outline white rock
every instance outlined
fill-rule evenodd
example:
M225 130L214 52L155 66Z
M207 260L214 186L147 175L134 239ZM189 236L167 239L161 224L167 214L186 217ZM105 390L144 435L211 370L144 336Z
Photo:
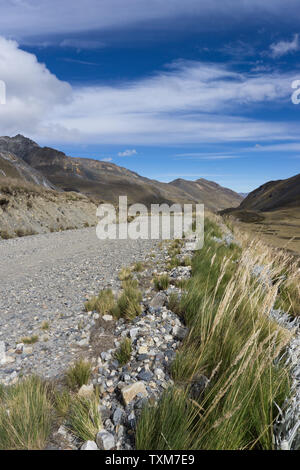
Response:
M123 399L126 405L130 403L136 396L138 393L142 394L142 396L147 397L148 395L147 391L143 382L139 381L124 387L123 387L121 391Z
M97 444L93 441L89 441L91 440L87 441L81 446L81 450L98 450L98 448Z
M33 353L33 347L31 346L24 346L23 349L23 354L29 355Z
M5 364L6 362L6 356L5 347L5 343L4 341L0 341L0 364Z
M79 390L78 392L78 396L83 397L88 397L92 395L94 390L93 384L89 384L91 385L82 385Z
M187 335L187 329L176 325L173 329L172 332L175 337L181 340Z
M96 442L100 450L110 450L114 448L115 446L115 439L113 435L107 431L106 430L102 430L98 432L96 438Z
M19 354L23 352L24 344L25 343L19 343L16 345L16 349L15 352Z
M105 321L113 321L113 316L108 314L104 315L103 314L102 319Z
M130 337L133 341L137 336L139 331L139 328L132 328L131 330L130 328L129 335L130 333Z
M138 350L138 354L146 354L148 353L148 349L147 346L140 346Z
M162 369L158 368L156 368L154 372L158 379L164 379L165 375Z

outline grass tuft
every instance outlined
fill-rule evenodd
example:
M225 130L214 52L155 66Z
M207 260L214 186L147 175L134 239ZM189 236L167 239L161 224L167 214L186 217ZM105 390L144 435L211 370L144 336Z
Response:
M132 349L132 343L130 338L126 338L121 342L120 346L116 352L114 357L117 359L120 365L123 366L129 362L131 357Z
M128 267L123 267L120 271L118 276L121 281L124 281L132 279L132 272L130 268Z
M102 315L104 315L110 312L115 303L115 301L113 293L111 289L105 289L101 291L97 297L93 297L88 301L85 303L85 307L86 311L96 311Z
M131 320L137 316L141 314L141 307L140 303L142 299L142 295L139 289L130 285L127 285L118 300L116 305L111 311L113 316L118 319L122 317L127 320Z
M26 337L21 338L21 342L25 344L33 344L37 342L38 342L39 338L37 335L32 335L34 336Z
M66 382L68 386L71 390L75 390L79 389L83 385L88 384L91 374L91 363L81 358L72 366L67 370L66 375Z
M69 415L67 421L67 425L73 434L83 441L91 440L95 440L97 434L102 427L102 423L99 408L99 397L96 391L91 397L80 397L76 396L72 398L69 410Z
M3 390L0 404L0 449L4 450L41 450L45 447L51 428L51 421L52 417L51 408L52 404L49 398L48 389L46 384L36 377L32 377L22 380L18 384L7 387Z
M167 275L160 275L162 276L158 276L154 277L153 281L154 283L155 289L159 291L161 290L165 290L169 287L170 281L169 276Z

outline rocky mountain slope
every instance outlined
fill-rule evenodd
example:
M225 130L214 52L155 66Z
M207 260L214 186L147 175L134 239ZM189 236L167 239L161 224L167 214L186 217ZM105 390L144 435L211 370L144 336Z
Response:
M204 203L209 210L216 210L238 206L242 199L240 195L220 186L215 183L201 179L196 182L181 180L176 180L170 183L163 183L140 176L136 173L111 163L84 158L72 158L57 150L46 147L41 147L36 143L20 134L14 137L0 137L0 151L12 153L41 174L54 185L64 191L74 191L83 193L98 203L101 201L117 203L119 195L128 195L128 203L140 202L145 204L158 203L176 203L195 202Z
M189 181L182 179L177 179L168 184L181 190L191 197L191 199L195 201L199 201L205 204L205 207L211 210L219 210L220 208L236 206L240 202L242 201L242 197L233 191L227 188L225 188L214 182L201 178L195 181Z
M271 181L261 186L249 194L241 203L239 207L231 208L220 211L222 215L231 215L238 219L241 228L259 235L261 239L274 246L287 249L294 253L300 254L300 174L287 179L276 181Z
M23 160L12 153L7 151L0 151L0 177L5 177L17 179L22 180L35 184L40 185L48 189L55 189L55 186L42 174L23 161Z
M20 236L64 230L69 229L86 227L97 223L96 212L96 205L88 198L84 195L70 192L66 193L52 190L17 179L11 179L7 177L0 177L0 238L5 239Z
M265 211L270 211L285 208L300 207L300 173L297 175L287 179L276 181L271 181L261 186L252 192L241 202L240 207L241 209L245 209Z

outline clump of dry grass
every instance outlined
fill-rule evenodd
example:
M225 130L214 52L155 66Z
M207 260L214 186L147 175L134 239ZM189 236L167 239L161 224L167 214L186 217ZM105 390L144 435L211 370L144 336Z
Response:
M91 375L91 363L81 358L81 359L77 360L74 365L69 368L66 373L66 382L69 388L73 390L79 389L82 385L87 385Z
M52 420L52 405L49 397L48 388L46 384L36 377L32 377L22 380L18 384L2 389L0 404L0 449L5 450L43 450L50 433Z
M141 306L142 294L138 288L132 285L126 285L116 304L111 311L112 315L116 318L124 318L127 320L131 320L137 316L141 314Z
M126 364L130 361L132 350L132 343L130 338L125 338L121 343L118 349L115 354L115 360L116 358L121 366L122 366Z
M169 287L170 281L168 274L154 277L153 281L155 289L159 291L161 290L165 290Z
M113 307L115 303L115 301L113 293L111 289L105 289L100 292L98 296L93 297L85 303L85 307L86 311L96 311L102 315L104 315L110 312L110 311Z
M102 429L102 422L99 407L99 397L96 390L90 397L84 397L74 396L71 400L67 421L67 425L74 435L83 441L91 440L95 440L96 434Z
M120 271L118 276L121 281L126 281L132 279L132 270L128 267L123 267Z
M25 344L33 344L37 342L38 342L39 338L37 335L33 335L29 337L23 337L21 338L21 342Z
M144 270L144 265L143 263L139 261L140 262L137 262L133 265L132 270L135 272L140 272Z

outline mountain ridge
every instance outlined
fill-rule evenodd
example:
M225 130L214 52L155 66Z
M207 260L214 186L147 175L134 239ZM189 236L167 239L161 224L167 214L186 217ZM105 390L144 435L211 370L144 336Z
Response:
M55 188L65 191L73 191L83 193L96 203L103 202L117 203L119 195L127 195L129 204L139 202L148 205L154 203L203 203L207 209L215 211L230 207L236 207L242 201L242 197L228 188L224 188L216 183L201 178L195 181L189 181L179 178L169 183L164 183L142 176L135 172L110 162L106 162L89 158L71 157L60 151L49 147L41 147L30 139L19 134L13 137L4 136L0 138L0 152L11 152L41 175Z

